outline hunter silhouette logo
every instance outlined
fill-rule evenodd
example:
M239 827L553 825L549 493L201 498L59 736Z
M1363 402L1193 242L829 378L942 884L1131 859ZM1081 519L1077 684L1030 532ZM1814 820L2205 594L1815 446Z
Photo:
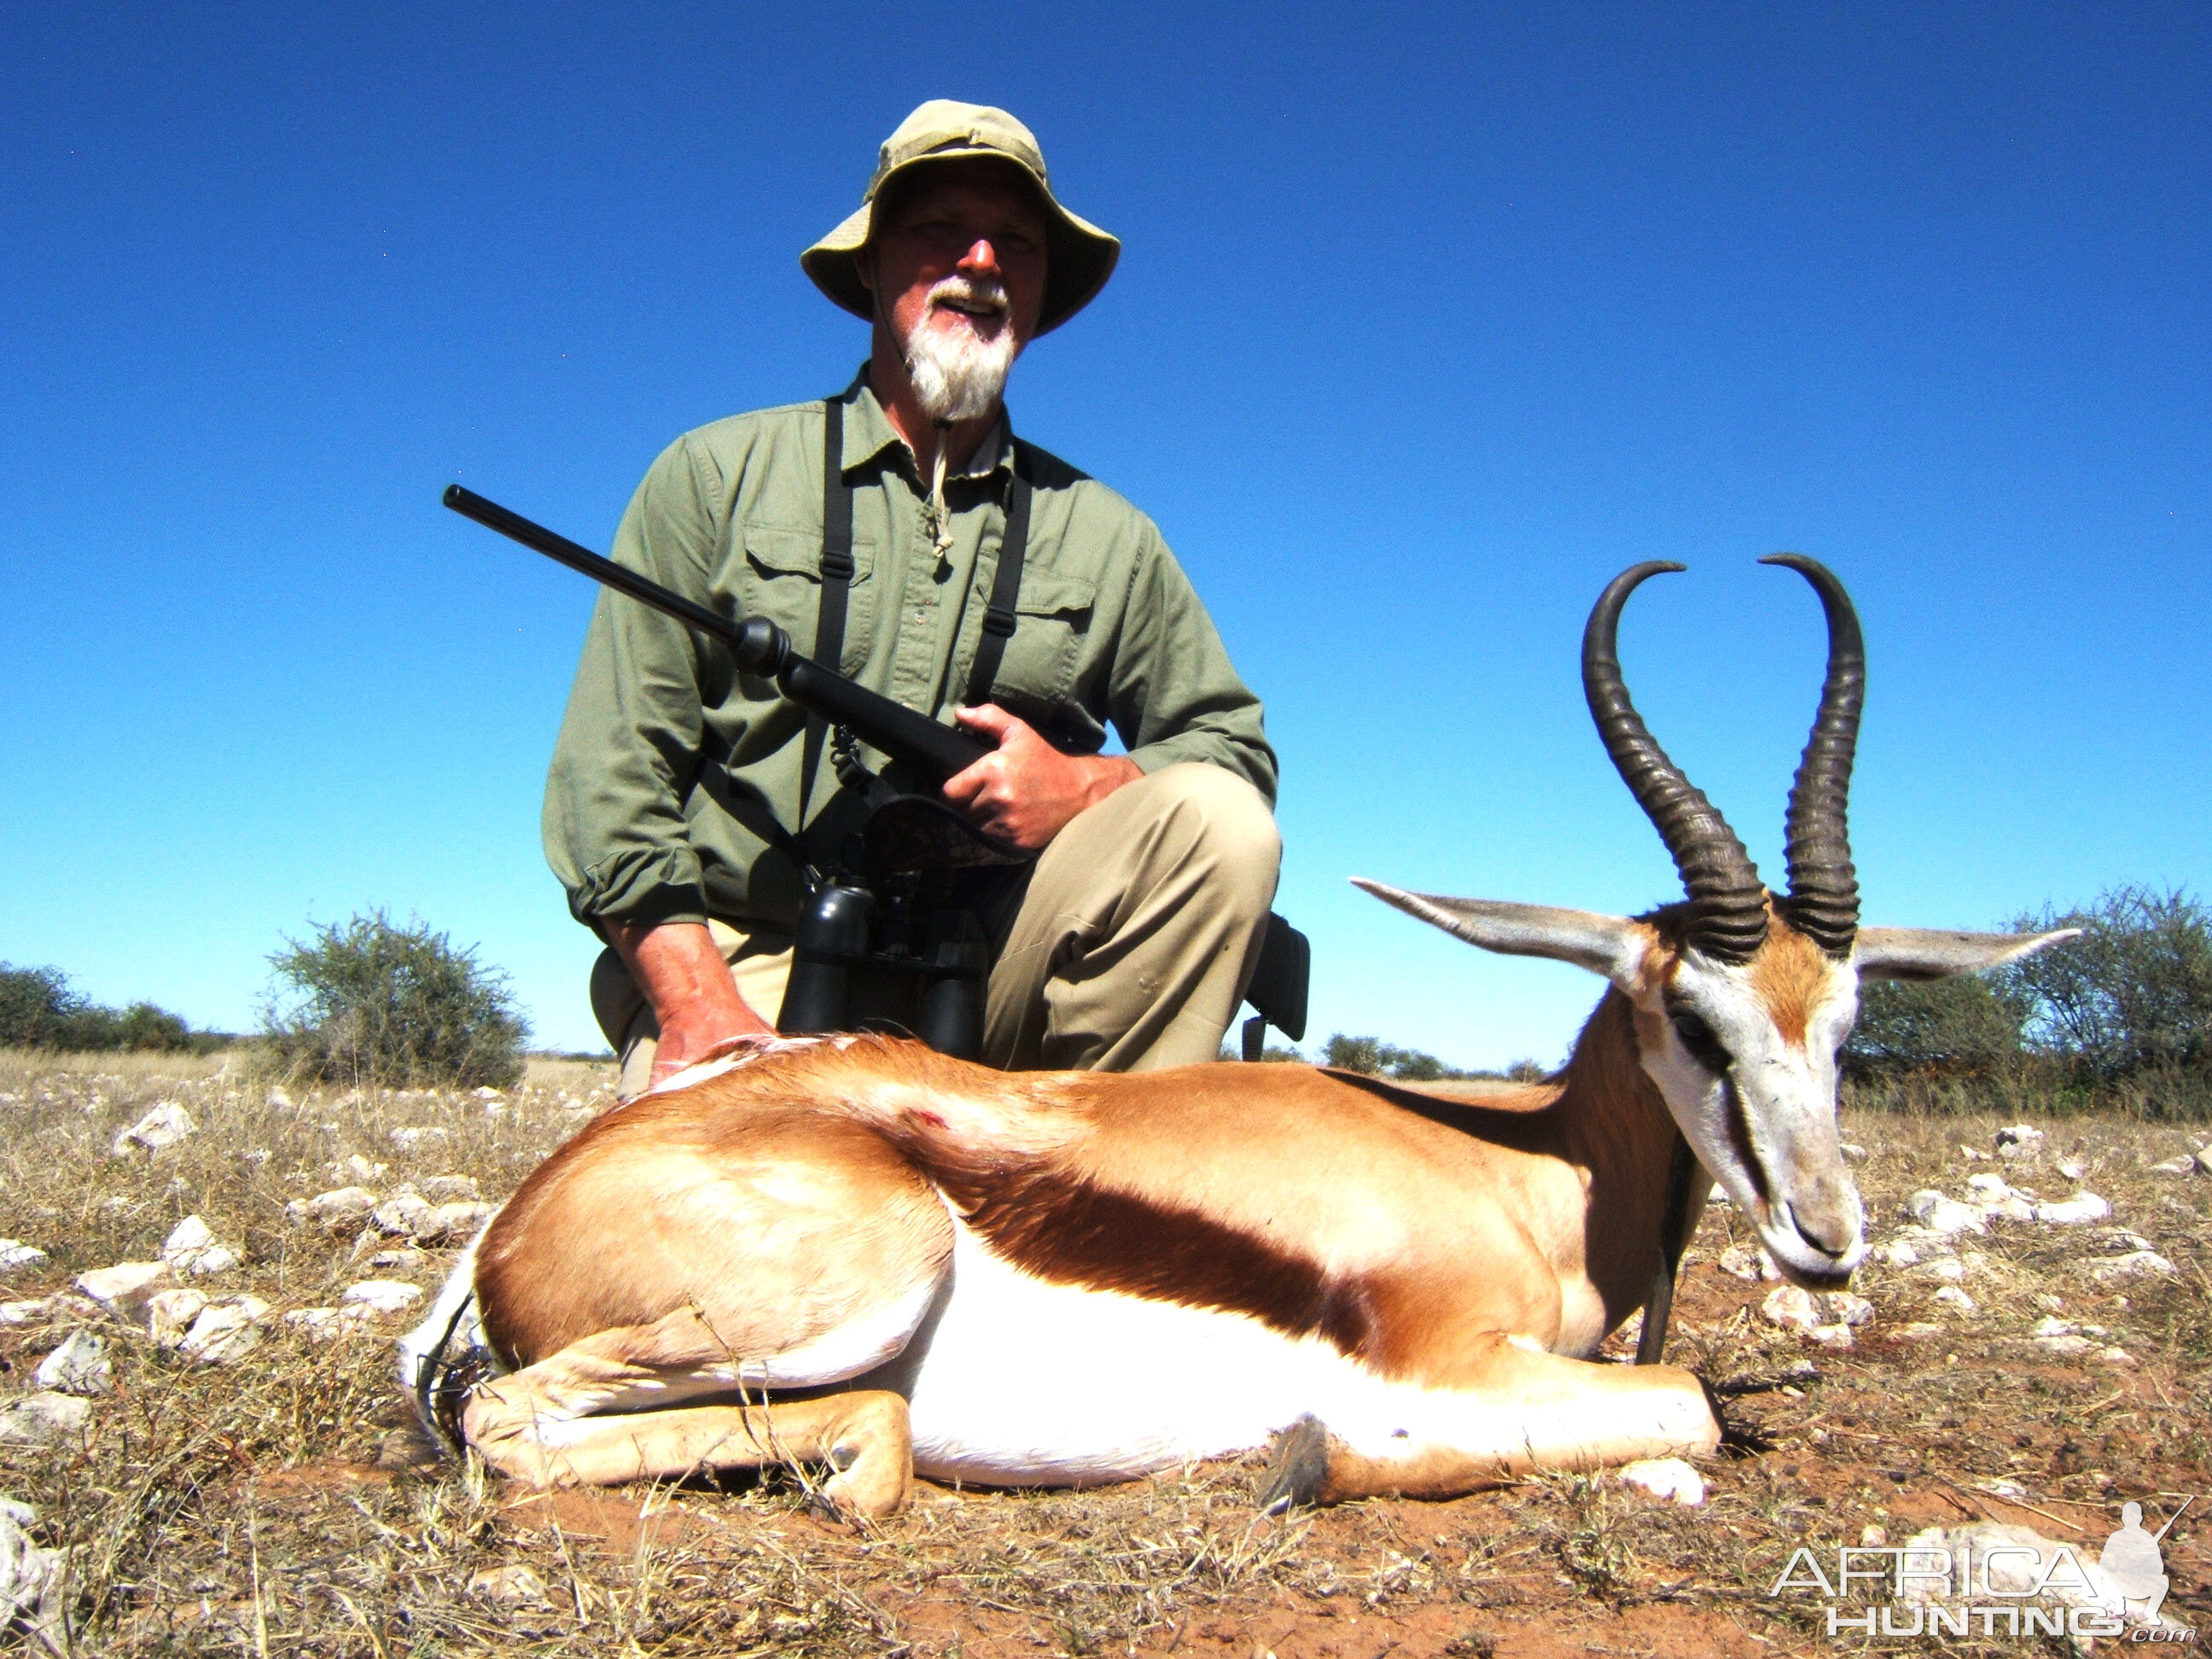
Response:
M2148 1602L2142 1613L2146 1619L2156 1617L2171 1585L2165 1571L2160 1543L2177 1521L2196 1499L2191 1495L2154 1534L2147 1533L2142 1526L2142 1504L2129 1501L2122 1510L2123 1526L2110 1535L2100 1554L2100 1564L2130 1602L2142 1598Z

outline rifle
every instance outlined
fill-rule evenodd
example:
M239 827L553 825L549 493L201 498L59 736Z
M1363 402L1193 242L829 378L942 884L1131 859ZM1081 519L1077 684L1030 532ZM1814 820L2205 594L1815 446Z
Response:
M945 726L797 653L782 628L761 617L733 622L456 483L443 493L444 506L726 644L742 672L772 679L791 702L940 783L992 752L988 746L958 729Z
M929 915L915 896L914 872L1018 862L1025 856L988 837L935 798L885 793L863 833L873 875L854 878L848 872L814 885L800 919L792 975L777 1025L788 1034L847 1030L851 971L874 966L921 978L923 988L914 1035L939 1051L972 1058L979 1049L987 958L969 929L929 939ZM788 701L939 784L992 752L990 747L797 653L782 628L762 617L732 621L456 483L443 491L444 506L726 645L743 672L771 679ZM1257 1012L1243 1033L1245 1058L1258 1059L1263 1024L1272 1023L1297 1042L1305 1028L1310 950L1306 936L1272 913L1246 999ZM876 936L888 929L890 944L878 949Z

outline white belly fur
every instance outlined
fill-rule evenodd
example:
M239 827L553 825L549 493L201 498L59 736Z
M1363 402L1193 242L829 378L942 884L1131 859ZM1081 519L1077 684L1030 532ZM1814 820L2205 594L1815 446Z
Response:
M1249 1317L1047 1282L1016 1270L957 1221L951 1295L916 1374L910 1398L916 1472L930 1478L1005 1485L1088 1484L1126 1479L1196 1461L1231 1456L1266 1445L1273 1433L1310 1412L1352 1443L1384 1439L1437 1407L1422 1391L1385 1383L1322 1340L1290 1339Z

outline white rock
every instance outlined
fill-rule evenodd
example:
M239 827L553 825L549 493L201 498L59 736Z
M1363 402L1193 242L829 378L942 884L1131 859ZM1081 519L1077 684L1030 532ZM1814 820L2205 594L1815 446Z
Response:
M327 1191L308 1199L294 1200L286 1206L287 1218L295 1224L310 1225L335 1232L356 1231L367 1222L376 1204L374 1194L364 1187L352 1186Z
M1962 1313L1972 1315L1976 1311L1976 1305L1971 1297L1956 1285L1944 1285L1935 1292L1932 1300L1959 1309Z
M342 1293L342 1303L363 1304L377 1312L388 1313L401 1311L411 1307L422 1299L423 1292L418 1286L401 1281L372 1279L354 1284Z
M414 1236L419 1243L461 1242L473 1236L495 1212L492 1206L480 1202L465 1200L434 1206L416 1227Z
M429 1258L424 1251L410 1244L397 1249L376 1251L368 1257L367 1264L373 1269L382 1271L407 1271L418 1267Z
M173 1101L161 1101L133 1126L118 1134L110 1151L114 1157L129 1157L137 1153L153 1154L166 1150L195 1132L197 1126L182 1106Z
M342 1307L314 1307L291 1310L282 1316L284 1322L318 1340L329 1341L339 1339L373 1324L376 1310L359 1303Z
M0 1406L0 1443L45 1444L82 1432L90 1419L91 1406L86 1399L57 1392L42 1392L20 1396Z
M480 1101L489 1101L499 1100L502 1098L501 1091L487 1086L483 1086L473 1091L473 1097Z
M1805 1331L1826 1322L1812 1294L1799 1285L1784 1285L1771 1291L1761 1304L1761 1315L1768 1322L1781 1328Z
M1874 1304L1867 1298L1849 1291L1831 1291L1824 1294L1825 1310L1831 1322L1850 1327L1859 1327L1869 1323L1875 1316Z
M236 1360L258 1346L262 1340L261 1322L270 1312L270 1305L256 1297L240 1295L210 1304L201 1311L179 1346L179 1352L203 1364L220 1364Z
M1908 1206L1911 1213L1923 1225L1936 1234L1952 1235L1967 1231L1984 1234L1988 1229L1981 1209L1954 1200L1934 1189L1923 1189L1912 1195Z
M2079 1334L2060 1333L2036 1336L2029 1339L2034 1348L2045 1357L2064 1359L2078 1358L2087 1353L2096 1346L2087 1338Z
M1926 1340L1946 1334L1946 1328L1937 1323L1924 1322L1912 1322L1904 1325L1889 1328L1888 1334L1893 1340L1912 1342Z
M48 1353L34 1371L33 1381L39 1388L75 1395L94 1396L109 1392L112 1385L112 1367L100 1339L86 1331L73 1332L62 1345Z
M2197 1173L2203 1175L2212 1175L2212 1146L2199 1150L2194 1156L2193 1160Z
M1731 1244L1721 1252L1717 1264L1721 1271L1740 1279L1755 1281L1760 1278L1760 1260L1765 1251L1740 1244Z
M370 1225L388 1237L413 1237L434 1213L434 1207L410 1186L397 1191L375 1206L369 1217Z
M2069 1158L2062 1161L2056 1166L2058 1173L2069 1181L2078 1182L2083 1179L2087 1172L2087 1165L2079 1158Z
M1700 1473L1692 1466L1680 1458L1643 1459L1621 1466L1616 1472L1619 1479L1624 1483L1681 1506L1700 1506L1705 1500L1705 1487Z
M147 1301L159 1289L168 1284L171 1270L167 1262L125 1262L81 1274L75 1282L76 1287L113 1317L128 1323L140 1323Z
M2109 1346L2100 1350L2096 1357L2101 1364L2131 1366L2136 1363L2125 1349L2116 1346Z
M64 1610L65 1552L39 1547L26 1530L35 1523L35 1512L27 1504L0 1498L0 1631L19 1622L43 1638L60 1622ZM67 1650L64 1643L47 1638L43 1644L56 1654Z
M195 1214L183 1218L171 1232L162 1246L161 1258L180 1274L191 1277L206 1277L219 1273L236 1265L240 1258L234 1249L218 1242L203 1218Z
M2078 1224L2107 1219L2112 1212L2111 1203L2096 1194L2083 1190L2063 1200L2039 1202L2034 1206L2033 1219L2045 1224L2063 1225Z
M2035 1337L2046 1337L2071 1334L2078 1328L2073 1322L2058 1318L2054 1316L2047 1316L2031 1328L2030 1335Z
M2011 1194L2011 1188L2002 1176L1993 1173L1982 1173L1968 1176L1966 1184L1971 1201L1985 1203L2002 1200Z
M2057 1296L2048 1292L2038 1292L2032 1297L2031 1303L2037 1310L2048 1315L2055 1315L2063 1310L2064 1304L2063 1299Z
M1847 1160L1853 1162L1865 1162L1869 1156L1869 1149L1863 1146L1851 1143L1839 1143L1839 1151Z
M2039 1157L2045 1143L2045 1132L2028 1124L2021 1123L1999 1128L1995 1134L1995 1146L1999 1158L2011 1161L2027 1161Z
M268 1090L264 1097L264 1104L272 1109L286 1111L295 1111L298 1109L294 1100L283 1088L277 1086Z
M416 1183L416 1189L425 1200L434 1205L443 1205L460 1201L479 1201L482 1195L477 1178L465 1175L449 1174L425 1178Z
M1919 1254L1911 1243L1899 1240L1873 1247L1869 1252L1869 1259L1879 1264L1896 1267L1909 1267L1920 1262Z
M1960 1144L1958 1149L1963 1158L1967 1161L1986 1161L1990 1155L1970 1145Z
M50 1260L47 1253L42 1249L11 1238L0 1238L0 1274L45 1266Z
M2146 1249L2094 1261L2087 1267L2087 1278L2101 1287L2149 1278L2172 1278L2178 1276L2173 1264L2157 1252Z
M1918 1269L1920 1276L1954 1284L1962 1281L1965 1273L1964 1264L1956 1259L1946 1257L1935 1260L1922 1265Z
M166 1350L179 1347L210 1299L205 1293L196 1289L180 1287L160 1291L149 1297L145 1308L146 1328L156 1344Z
M2199 1173L2197 1158L2195 1155L2185 1153L2150 1165L2152 1173L2175 1175L2191 1175Z
M21 1326L42 1322L49 1312L50 1298L42 1297L0 1303L0 1327Z
M429 1144L441 1144L448 1139L448 1131L441 1126L407 1126L391 1129L389 1137L394 1145L404 1152L415 1152Z
M1817 1345L1833 1349L1850 1348L1855 1345L1855 1338L1850 1327L1838 1322L1814 1326L1802 1333L1804 1339Z
M342 1174L349 1172L358 1182L368 1183L379 1181L387 1173L389 1165L382 1162L372 1162L358 1152L349 1155L342 1165L332 1166Z

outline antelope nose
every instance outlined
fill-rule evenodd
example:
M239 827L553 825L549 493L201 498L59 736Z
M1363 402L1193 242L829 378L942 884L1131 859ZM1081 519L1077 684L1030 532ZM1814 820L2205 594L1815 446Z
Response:
M1810 1246L1832 1257L1841 1257L1851 1243L1854 1230L1850 1218L1841 1206L1818 1206L1808 1209L1792 1207L1791 1216L1796 1231Z

